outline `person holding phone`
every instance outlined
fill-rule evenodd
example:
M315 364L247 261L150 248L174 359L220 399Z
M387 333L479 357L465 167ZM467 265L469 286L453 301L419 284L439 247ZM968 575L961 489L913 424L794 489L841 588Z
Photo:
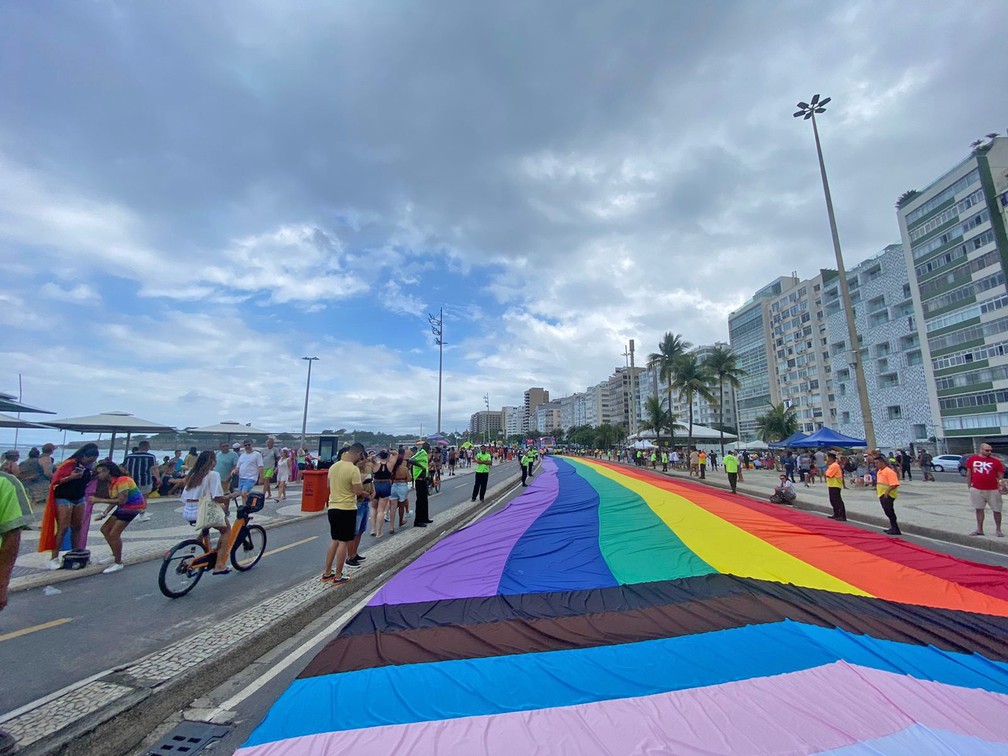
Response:
M58 554L68 528L71 532L71 547L77 548L84 519L85 505L85 490L93 475L91 469L100 454L95 443L86 443L58 467L53 475L44 514L38 552L50 551L51 558L46 567L51 570L59 569L62 565Z

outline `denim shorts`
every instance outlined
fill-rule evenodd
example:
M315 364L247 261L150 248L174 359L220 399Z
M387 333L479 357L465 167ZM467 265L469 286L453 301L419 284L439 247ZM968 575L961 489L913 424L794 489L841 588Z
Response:
M407 502L409 487L407 482L396 482L392 484L391 494L391 498L395 499L400 502Z
M378 499L385 499L390 498L392 490L392 483L388 480L374 480L375 496Z
M59 506L71 507L85 504L84 503L84 499L76 500L71 500L59 498L55 498L55 504Z
M365 499L362 501L357 502L357 507L356 526L355 533L358 535L363 534L367 528L369 516L370 501L369 499Z
M238 491L245 492L252 491L257 482L255 479L247 479L239 478Z

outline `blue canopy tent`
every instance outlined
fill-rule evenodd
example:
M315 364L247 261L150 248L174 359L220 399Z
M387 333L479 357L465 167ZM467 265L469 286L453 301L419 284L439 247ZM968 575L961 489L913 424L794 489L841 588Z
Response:
M782 449L791 447L797 445L799 441L803 441L809 436L801 431L796 431L795 433L780 441L769 444L769 447L773 449Z
M842 434L826 427L823 427L801 440L792 444L792 446L807 448L812 447L867 447L865 439L859 439Z

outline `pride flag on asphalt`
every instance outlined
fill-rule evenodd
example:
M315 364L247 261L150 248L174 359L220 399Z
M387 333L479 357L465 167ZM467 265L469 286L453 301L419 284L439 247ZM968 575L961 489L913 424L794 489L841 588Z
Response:
M390 580L284 692L239 752L243 756L340 753L678 753L1008 753L1008 571L965 561L833 521L632 468L581 459L547 458L531 487L502 511L448 537Z

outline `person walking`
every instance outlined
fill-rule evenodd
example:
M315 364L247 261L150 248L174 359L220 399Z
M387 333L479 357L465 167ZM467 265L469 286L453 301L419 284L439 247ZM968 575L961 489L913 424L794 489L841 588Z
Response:
M291 475L291 450L285 447L280 450L280 457L276 471L277 493L277 502L286 502L286 487Z
M732 494L737 493L736 487L738 481L743 480L739 467L739 460L731 450L727 451L722 460L723 467L727 475Z
M408 513L408 498L410 474L410 468L406 460L404 447L399 445L396 459L392 468L392 485L391 498L396 502L390 514L390 533L394 534L397 520L400 528L405 527L405 519Z
M280 457L280 451L276 448L274 439L271 435L268 439L264 448L261 452L263 462L263 468L262 475L264 499L268 500L272 497L271 484L276 475L276 472Z
M146 505L145 497L136 482L119 466L107 459L98 463L95 468L95 473L99 483L105 483L108 487L108 497L93 497L91 502L108 504L105 511L94 519L105 520L101 527L101 532L110 548L112 553L110 566L103 570L103 574L111 574L124 569L122 554L123 545L121 535L131 521L144 512ZM105 563L104 559L98 563Z
M329 524L331 542L328 548L321 580L336 585L346 583L350 578L343 573L349 546L353 542L356 535L358 500L365 496L360 469L356 463L365 456L365 450L362 444L356 443L349 447L328 470L329 498L327 506L327 516ZM335 572L333 568L334 560L336 565Z
M429 470L429 444L424 441L419 444L417 451L407 460L414 472L414 486L416 494L416 499L414 520L413 527L425 527L433 522L429 517L428 480Z
M847 521L845 506L842 496L841 491L845 486L844 479L844 472L835 453L830 452L826 456L827 466L825 477L830 504L833 510L833 514L830 519L841 521Z
M246 439L243 444L244 450L237 460L238 474L238 491L243 494L249 492L264 478L264 462L261 452L254 450L251 439Z
M890 528L882 531L889 535L901 535L896 516L894 506L900 484L899 477L890 461L881 452L876 455L876 492L883 510L890 522Z
M382 528L388 516L391 526L390 530L394 533L395 526L394 513L389 518L389 513L393 484L393 474L390 467L391 461L389 451L383 448L379 453L373 472L373 481L374 491L371 536L378 538L383 536Z
M966 484L969 491L970 500L975 512L977 527L970 535L975 536L984 536L985 509L988 505L992 509L995 525L995 536L1004 537L1001 527L1002 517L1002 491L1005 485L1004 479L1005 467L999 459L993 456L992 447L987 442L980 445L980 453L968 457L965 463L966 471Z
M225 493L229 493L234 487L232 483L236 473L239 454L234 449L230 448L225 440L219 444L219 450L215 456L216 459L214 469L218 474L221 480L221 485Z

